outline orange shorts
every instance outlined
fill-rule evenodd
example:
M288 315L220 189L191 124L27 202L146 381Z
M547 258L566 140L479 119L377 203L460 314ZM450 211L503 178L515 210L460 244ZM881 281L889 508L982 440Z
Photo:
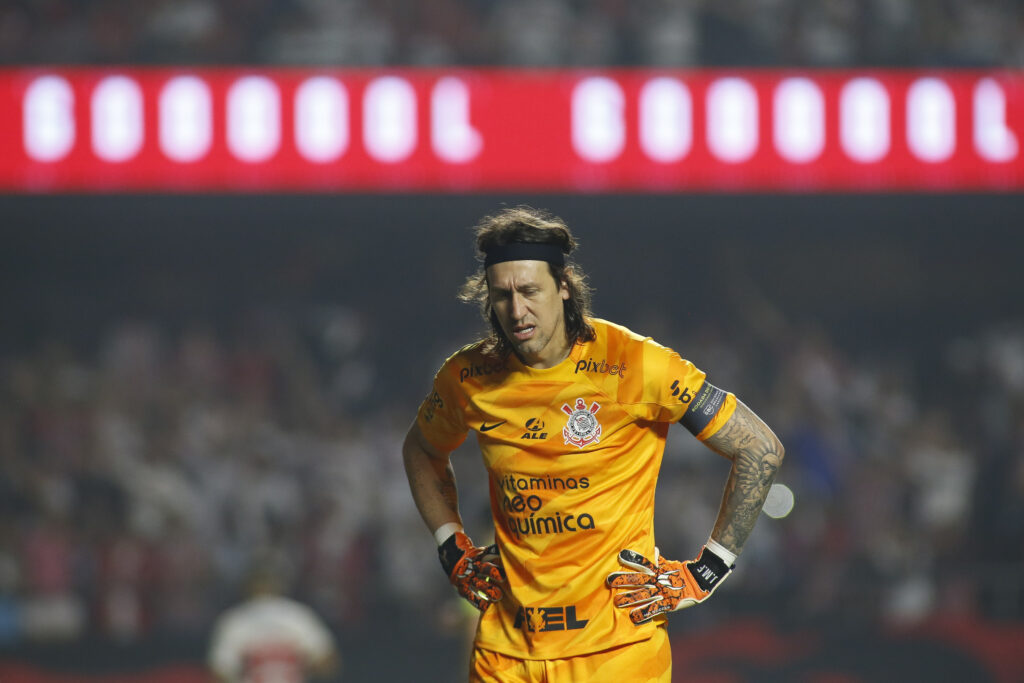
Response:
M584 655L560 659L539 660L521 659L475 647L471 657L469 679L471 683L572 683L583 681L590 683L671 683L671 648L666 629L661 626L650 639Z

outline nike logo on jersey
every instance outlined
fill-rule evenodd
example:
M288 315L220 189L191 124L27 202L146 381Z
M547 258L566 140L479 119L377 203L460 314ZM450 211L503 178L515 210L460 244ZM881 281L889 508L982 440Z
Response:
M485 432L490 431L504 424L507 421L502 421L489 425L485 423L482 423L479 432Z

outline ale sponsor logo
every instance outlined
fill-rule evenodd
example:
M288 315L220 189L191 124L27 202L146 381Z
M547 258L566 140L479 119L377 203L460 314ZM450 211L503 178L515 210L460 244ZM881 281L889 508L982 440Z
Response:
M525 423L526 431L521 435L520 439L535 440L543 440L548 438L548 433L544 431L545 425L544 421L535 417L530 419Z

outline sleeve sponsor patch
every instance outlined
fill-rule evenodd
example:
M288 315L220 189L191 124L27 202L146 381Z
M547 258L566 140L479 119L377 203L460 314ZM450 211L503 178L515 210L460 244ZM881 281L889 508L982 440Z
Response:
M717 413L725 400L727 392L709 383L705 380L691 402L688 410L678 422L694 435L699 434L711 421Z

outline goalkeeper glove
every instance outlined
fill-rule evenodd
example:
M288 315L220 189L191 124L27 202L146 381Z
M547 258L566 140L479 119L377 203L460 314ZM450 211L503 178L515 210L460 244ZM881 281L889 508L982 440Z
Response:
M613 590L623 590L614 597L613 604L620 608L631 608L629 614L631 620L636 626L649 621L657 615L693 606L705 601L726 578L735 565L730 566L705 546L697 559L685 562L672 561L662 558L655 547L655 563L635 551L624 549L618 555L619 562L634 571L623 571L610 573L605 583Z
M441 565L458 592L479 610L485 611L490 603L500 601L504 594L501 584L505 583L504 571L496 545L481 547L474 546L468 535L461 531L455 531L438 549Z

